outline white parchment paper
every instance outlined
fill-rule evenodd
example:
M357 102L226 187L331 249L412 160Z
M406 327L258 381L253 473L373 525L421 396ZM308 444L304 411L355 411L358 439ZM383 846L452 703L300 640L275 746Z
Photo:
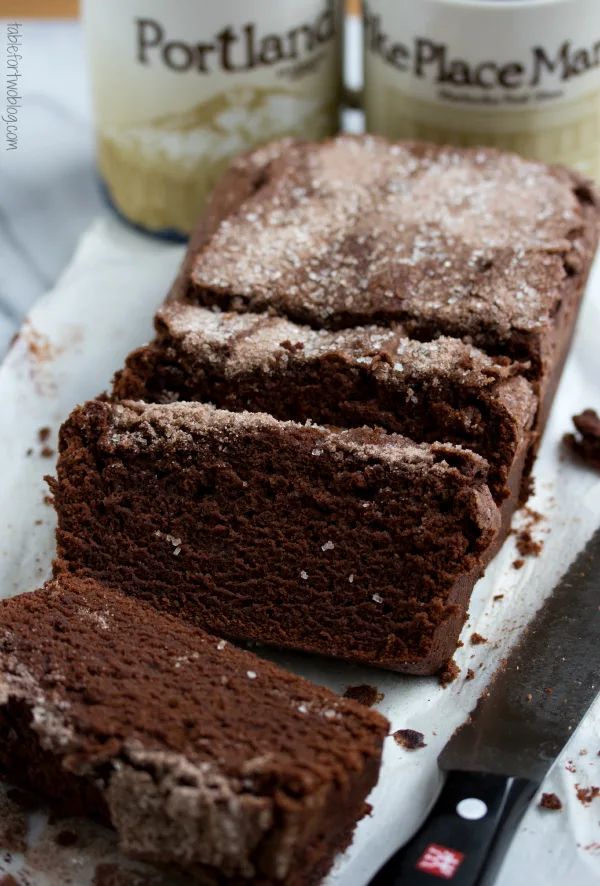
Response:
M426 748L407 752L388 737L379 784L370 799L375 811L358 826L352 847L337 862L328 882L332 886L363 886L384 859L417 828L441 785L435 759L449 736L465 718L500 661L572 559L600 522L600 476L564 456L559 442L572 414L590 406L600 410L600 270L597 266L586 297L574 345L558 393L535 470L536 494L529 504L545 516L532 530L544 544L542 553L517 571L511 566L517 555L511 537L475 589L463 642L455 657L462 674L444 690L435 678L410 678L321 659L271 653L271 658L339 692L351 684L368 683L385 695L378 707L392 722L392 730L409 727L424 733ZM36 305L0 370L0 593L5 596L34 589L49 575L53 548L54 516L44 497L47 492L42 476L54 470L53 459L41 454L43 445L55 446L57 429L74 405L104 390L129 350L152 337L151 317L173 279L183 250L136 233L114 220L102 219L83 236L75 257L53 290ZM542 790L556 792L564 803L561 812L541 811L533 800L499 875L498 886L565 884L592 886L600 881L600 799L585 806L577 799L576 788L599 784L600 704L597 700L548 776ZM26 861L18 851L3 859L0 846L0 872L28 871L30 882L53 886L67 882L90 884L98 858L112 859L116 850L107 832L85 824L75 847L56 848L59 866L42 850L50 838L43 813L30 818L28 838L31 849ZM49 426L52 436L44 445L38 438L39 428ZM477 631L489 642L473 646L468 638ZM474 670L474 680L464 680L468 669Z

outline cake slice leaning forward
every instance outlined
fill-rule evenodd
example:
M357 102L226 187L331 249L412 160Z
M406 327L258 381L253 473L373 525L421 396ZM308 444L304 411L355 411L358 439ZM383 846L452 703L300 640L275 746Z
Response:
M458 338L442 337L425 342L409 338L400 325L359 327L337 331L318 330L275 316L216 311L185 303L170 302L159 309L155 321L158 334L153 342L132 352L114 382L113 397L151 402L205 401L226 409L266 412L280 419L345 427L376 426L421 442L448 442L466 447L485 457L490 467L488 481L496 503L501 504L506 532L515 506L526 490L521 489L531 455L537 400L530 383L523 375L524 366L501 357L493 358Z
M312 684L246 652L94 582L64 576L38 591L0 602L0 764L4 777L48 796L64 813L89 815L115 828L123 851L136 858L192 873L195 882L302 885L319 882L331 865L336 852L345 848L365 807L365 799L376 782L387 721L377 713Z
M151 405L94 401L76 409L61 430L58 475L52 485L58 517L56 571L98 579L222 636L313 652L417 674L434 673L452 656L466 615L469 596L492 551L501 519L486 482L487 462L471 451L447 444L418 444L397 435L366 429L338 430L280 421L261 413L230 412L201 404Z

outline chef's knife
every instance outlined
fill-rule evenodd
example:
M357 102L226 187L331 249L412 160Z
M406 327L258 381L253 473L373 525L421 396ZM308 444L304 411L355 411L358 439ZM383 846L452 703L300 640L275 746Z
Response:
M466 722L451 738L437 760L446 777L440 796L419 832L383 866L371 881L371 886L431 886L444 880L456 886L491 884L522 816L545 775L592 702L598 690L600 575L600 533L598 529L534 618Z

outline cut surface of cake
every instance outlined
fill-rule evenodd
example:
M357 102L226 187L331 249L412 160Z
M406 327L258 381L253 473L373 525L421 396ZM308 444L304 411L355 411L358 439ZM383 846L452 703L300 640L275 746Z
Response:
M575 173L488 148L468 149L419 143L392 143L374 136L341 136L321 143L281 143L237 159L221 182L190 246L188 257L171 297L241 311L269 311L318 328L336 329L367 324L403 323L409 336L430 339L439 334L463 338L489 352L529 362L528 374L540 389L540 425L546 416L571 337L578 306L596 246L598 234L598 198L593 186Z
M377 780L382 746L388 724L381 715L298 677L227 643L96 583L63 576L38 591L0 602L0 763L4 777L45 794L66 813L89 815L115 827L123 851L140 859L193 872L201 883L305 884L318 882L332 863L335 853L349 843L356 821L364 814L364 800Z
M490 465L489 484L497 503L512 497L510 508L514 506L526 457L530 447L537 400L529 383L522 374L523 366L502 358L495 359L459 339L440 337L427 343L408 338L400 325L360 327L338 331L316 330L276 316L227 313L173 301L160 309L156 318L157 336L154 342L129 354L125 369L116 375L113 396L150 402L205 401L227 409L267 412L279 419L344 427L375 426L420 442L449 442L469 448L486 458Z
M200 404L152 405L93 401L75 410L60 432L58 478L52 484L58 516L56 569L104 581L223 636L324 654L412 673L434 673L453 654L473 585L483 570L498 533L500 517L486 482L487 464L479 455L449 444L417 444L401 436L368 429L339 430L279 421L263 413L231 412Z

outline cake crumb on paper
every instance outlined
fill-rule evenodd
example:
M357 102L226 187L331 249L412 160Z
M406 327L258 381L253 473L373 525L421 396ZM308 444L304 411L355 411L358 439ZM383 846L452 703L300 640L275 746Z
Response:
M376 687L366 684L352 685L347 687L343 694L344 698L352 699L368 707L372 706L383 700L384 696Z
M516 546L521 557L533 556L538 557L543 548L543 542L533 538L530 528L525 528L518 531L517 534Z
M474 632L470 637L470 641L471 645L480 645L484 644L488 642L487 638L483 636L478 632Z
M439 671L438 676L439 682L442 687L445 688L457 678L460 673L460 669L454 660L450 659L443 668Z
M414 750L426 747L426 743L424 741L424 734L418 731L410 729L400 729L391 734L397 744L407 750Z
M581 460L591 467L600 470L600 418L594 409L586 409L579 414L572 417L576 430L575 434L571 433L565 434L563 438L564 445Z
M575 784L576 795L581 804L588 807L592 802L592 801L600 796L600 787L598 786L581 787L579 784Z
M521 512L524 516L524 522L522 528L513 530L516 537L516 547L520 557L513 562L513 567L516 569L521 569L526 557L537 557L543 549L543 541L534 538L532 533L533 527L540 523L544 518L542 514L527 506L521 508Z
M538 804L540 808L555 811L562 809L562 803L559 797L554 793L543 793Z

